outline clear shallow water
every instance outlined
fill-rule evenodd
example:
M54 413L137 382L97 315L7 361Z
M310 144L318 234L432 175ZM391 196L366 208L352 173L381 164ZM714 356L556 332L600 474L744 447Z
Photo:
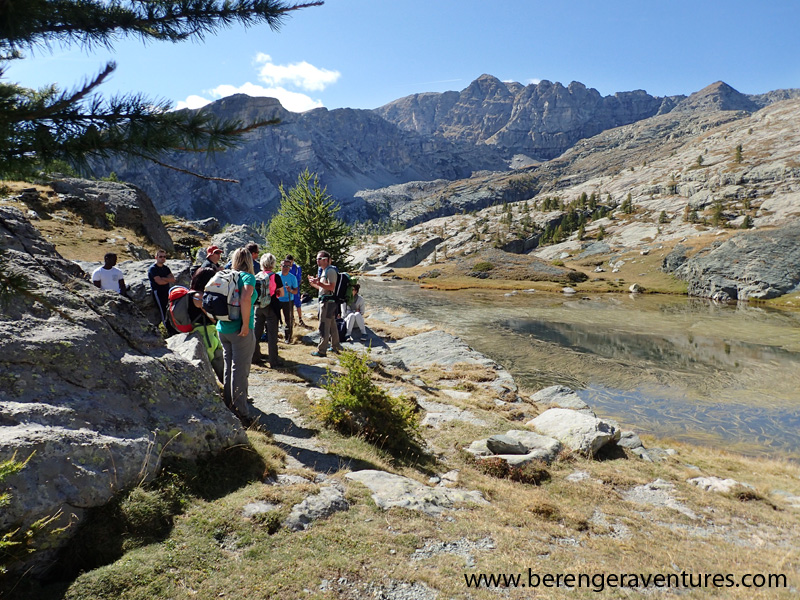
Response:
M639 432L750 453L800 457L800 315L744 306L720 306L703 300L667 297L612 295L581 298L535 293L506 297L500 292L442 292L423 290L410 282L378 282L362 277L362 291L368 304L393 308L433 321L506 367L523 387L533 390L557 383L571 386L600 414L615 419Z

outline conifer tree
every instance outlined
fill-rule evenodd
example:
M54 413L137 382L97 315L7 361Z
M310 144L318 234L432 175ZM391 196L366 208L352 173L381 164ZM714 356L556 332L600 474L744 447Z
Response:
M169 150L218 151L234 145L237 137L250 130L273 122L267 121L245 124L232 120L219 120L206 111L170 111L171 103L134 94L103 98L96 91L117 67L110 61L99 74L70 92L54 84L35 91L7 81L6 71L10 61L23 59L23 51L73 46L87 49L98 46L112 47L124 37L135 36L143 41L168 41L201 40L207 35L235 23L250 26L265 23L275 31L292 10L322 4L318 2L291 5L276 0L0 0L0 176L29 174L59 160L83 168L90 156L106 157L120 155L160 162L158 157Z
M318 177L307 169L298 176L296 184L287 191L280 186L281 202L279 210L270 222L267 237L270 251L279 258L291 253L295 260L302 268L304 275L316 275L316 255L319 250L327 250L331 255L331 263L341 271L349 270L348 254L352 239L352 232L350 227L336 216L339 209L338 204L327 194L326 189L320 187ZM310 284L305 280L299 284L306 291L311 291Z

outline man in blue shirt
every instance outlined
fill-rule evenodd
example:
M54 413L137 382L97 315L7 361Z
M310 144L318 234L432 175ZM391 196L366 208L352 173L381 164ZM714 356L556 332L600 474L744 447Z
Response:
M281 265L281 278L284 288L284 293L279 299L281 303L281 311L284 323L284 334L286 343L291 343L292 339L293 325L293 316L292 309L294 296L299 296L298 282L294 275L290 273L292 262L290 259L285 259Z
M291 263L290 273L294 276L297 282L298 292L294 294L293 301L297 314L297 321L300 326L307 327L302 318L301 299L301 295L299 292L299 286L302 279L302 269L294 260L293 255L287 255L285 259Z

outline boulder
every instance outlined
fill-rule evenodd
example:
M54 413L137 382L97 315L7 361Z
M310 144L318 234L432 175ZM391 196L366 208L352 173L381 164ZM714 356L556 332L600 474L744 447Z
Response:
M572 450L588 456L593 456L608 442L619 440L620 430L612 424L586 413L568 409L554 408L546 411L530 421L526 425L545 435L555 438Z
M591 411L590 407L571 389L565 386L555 385L543 389L532 395L531 399L534 403L549 406L555 406L561 408L566 408L576 410Z
M434 237L419 245L409 248L408 251L400 255L390 257L384 266L391 268L408 268L416 266L434 252L437 246L444 241L442 237Z
M198 229L208 234L213 235L221 231L222 227L218 219L212 217L204 219L191 221L187 222L187 225Z
M753 487L746 484L743 484L731 478L724 479L714 476L710 476L708 477L697 477L686 480L690 483L706 491L718 493L729 493L734 489L738 487L746 487L751 488Z
M620 435L620 439L616 442L618 446L630 449L634 449L643 448L643 444L640 438L635 432L631 431L622 431Z
M188 361L197 368L197 373L206 379L211 386L216 386L217 378L211 365L205 345L199 334L192 332L176 334L167 339L166 344L168 348Z
M16 209L0 208L0 247L4 256L3 271L24 274L26 290L12 292L0 315L0 460L31 458L25 469L3 481L11 498L0 515L0 533L26 526L42 518L59 514L58 525L73 524L45 550L32 554L34 573L52 560L53 553L77 528L88 510L106 503L118 493L148 480L159 470L162 460L189 459L221 451L233 445L248 443L244 430L220 400L216 387L189 362L168 349L159 334L130 300L99 289L84 279L79 266L62 258Z
M487 439L486 444L488 448L493 454L500 455L506 455L510 454L517 455L522 455L527 453L527 448L519 441L509 436L499 435L494 435Z
M548 464L553 462L562 449L562 444L556 439L530 431L524 430L509 430L506 434L507 437L517 440L525 447L525 453L528 455L534 455L538 460L542 460Z
M433 516L441 516L445 510L455 508L459 505L467 503L480 504L489 504L479 491L472 491L443 487L430 487L409 478L376 470L363 470L347 473L346 479L364 484L372 493L372 497L379 508L386 510L395 507L420 511Z
M242 247L251 242L258 244L261 252L266 251L266 239L253 228L247 225L229 225L224 231L214 236L210 245L215 245L222 249L223 253L223 264L228 261L235 250ZM197 262L202 262L206 257L205 248L201 248L198 252L197 257Z
M336 485L325 485L320 489L319 493L308 497L294 506L284 523L285 527L293 531L299 531L309 528L313 521L328 517L335 512L349 510L349 504L345 498L343 489Z
M174 251L173 243L152 201L146 193L134 185L127 183L88 180L75 178L64 178L51 181L52 189L63 196L61 203L81 216L89 224L100 227L107 227L113 225L130 228L150 240L153 244L170 252Z
M477 440L471 443L469 447L464 448L465 451L476 456L489 456L493 453L489 450L486 439L481 440Z

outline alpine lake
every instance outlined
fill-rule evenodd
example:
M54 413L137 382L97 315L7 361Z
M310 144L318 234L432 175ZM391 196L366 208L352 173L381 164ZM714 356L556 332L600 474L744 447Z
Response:
M719 304L711 301L677 296L618 294L569 295L520 291L512 295L493 290L448 292L423 289L413 282L362 277L360 281L367 308L381 307L422 318L462 338L468 344L509 370L523 390L530 392L558 383L572 388L598 415L616 420L624 427L661 438L711 446L753 456L757 455L800 459L800 314L744 304Z

